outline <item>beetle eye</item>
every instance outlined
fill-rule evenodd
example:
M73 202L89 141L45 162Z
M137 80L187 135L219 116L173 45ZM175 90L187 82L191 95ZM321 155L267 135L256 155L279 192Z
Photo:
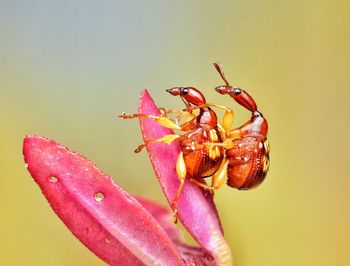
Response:
M237 95L241 94L241 89L237 88L235 88L233 92L235 94L233 95Z
M183 95L187 95L189 93L189 89L186 87L185 87L181 89L181 94Z

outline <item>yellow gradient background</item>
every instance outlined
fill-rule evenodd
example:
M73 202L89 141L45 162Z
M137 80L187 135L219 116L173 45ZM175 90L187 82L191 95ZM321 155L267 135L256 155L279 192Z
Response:
M350 1L252 1L31 1L0 1L0 203L0 265L105 265L71 234L53 212L25 168L22 156L22 140L25 134L39 134L54 139L89 158L128 192L144 196L165 204L164 197L156 180L146 153L135 155L132 150L141 142L137 121L121 121L116 118L123 111L135 113L139 93L143 87L147 87L158 104L170 108L182 108L182 102L164 92L165 88L182 85L195 86L204 92L208 100L229 106L235 110L237 127L251 116L228 97L216 94L212 88L222 83L212 64L215 60L223 63L227 77L234 84L245 88L253 95L270 125L269 138L271 145L271 168L264 185L253 191L236 191L226 186L216 193L216 203L221 216L227 240L232 249L237 266L350 265L349 241L350 237L349 121L350 72Z

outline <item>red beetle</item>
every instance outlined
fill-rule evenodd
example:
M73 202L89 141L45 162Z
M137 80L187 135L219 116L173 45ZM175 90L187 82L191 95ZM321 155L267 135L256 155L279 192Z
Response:
M268 125L266 120L261 113L257 110L257 106L254 100L246 91L236 87L232 87L226 79L222 67L215 62L214 65L224 81L225 85L216 87L216 91L221 94L227 94L239 104L249 110L252 115L251 119L241 126L229 132L225 132L226 137L229 141L224 143L224 147L226 148L226 160L228 161L227 178L227 184L232 187L242 190L254 188L263 182L269 168L269 153L270 149L268 140L267 139Z
M212 176L212 187L217 187L221 186L223 172L219 170L225 156L225 147L218 145L209 145L212 144L221 144L223 141L223 137L219 128L216 114L209 106L214 106L226 109L226 117L232 116L232 111L228 108L218 105L208 104L204 96L198 89L191 87L175 87L167 90L171 95L181 97L187 107L184 111L174 110L167 110L161 109L162 115L158 116L143 114L135 114L131 115L124 113L119 117L126 119L130 119L138 117L142 117L152 119L161 125L168 128L178 130L183 132L183 134L170 134L158 139L146 141L137 148L134 152L140 152L147 144L158 142L168 144L176 140L180 142L181 150L176 165L176 170L180 181L180 185L171 205L175 218L177 211L177 202L181 194L186 179L187 179L202 187L209 189L203 179ZM166 115L170 113L180 113L174 120ZM199 113L194 115L194 111Z

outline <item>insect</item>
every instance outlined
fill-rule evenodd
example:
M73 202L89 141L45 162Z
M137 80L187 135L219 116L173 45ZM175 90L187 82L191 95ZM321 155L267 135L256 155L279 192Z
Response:
M240 127L232 130L233 118L233 112L230 108L217 104L207 103L203 94L197 89L193 87L176 87L165 90L174 96L179 96L184 102L186 107L183 111L161 109L161 116L142 114L135 114L131 115L124 113L119 117L123 119L130 119L139 117L152 119L164 127L181 131L183 134L170 134L156 140L147 140L134 151L139 153L146 145L157 142L169 144L176 140L181 146L176 165L176 170L180 183L179 187L171 205L176 223L177 207L177 202L187 179L199 186L212 192L222 186L226 179L229 186L242 190L252 189L262 183L266 176L269 166L269 145L267 139L268 124L266 120L258 110L254 99L244 90L231 86L225 77L224 72L220 64L214 63L215 67L226 84L215 88L218 93L229 95L239 104L252 112L252 118ZM210 107L216 107L224 110L224 115L220 124L216 114ZM180 113L175 119L168 117L168 113ZM211 185L207 185L204 178L212 176ZM196 109L199 114L193 114Z
M227 141L220 144L214 144L224 146L226 151L226 160L228 161L227 178L227 184L232 187L242 190L247 190L256 187L264 181L269 168L269 164L270 160L269 155L270 150L269 143L267 139L268 125L266 120L261 113L257 110L257 106L253 98L244 90L237 87L232 87L225 77L224 72L220 64L214 63L216 69L226 84L215 88L216 91L221 94L227 94L239 104L251 112L252 116L250 120L240 127L228 132L225 132L226 139ZM209 143L208 145L213 145Z
M211 187L218 187L222 185L219 183L223 181L222 163L225 156L225 147L218 145L206 145L209 144L219 144L223 142L223 136L218 126L218 122L216 114L209 106L214 106L225 110L224 120L228 121L224 124L231 125L230 120L234 118L232 110L226 107L214 104L207 103L205 97L198 89L191 87L175 87L167 90L171 95L181 97L187 107L184 111L172 110L167 111L162 109L162 116L156 116L144 114L135 114L131 115L124 113L120 116L123 119L130 119L138 117L142 117L152 119L161 125L168 128L178 130L183 132L183 134L170 134L158 139L146 141L137 148L134 152L139 152L148 144L157 142L169 144L177 139L181 147L181 152L179 153L176 165L176 170L180 183L179 187L171 205L174 213L176 223L177 207L177 202L180 196L186 180L187 179L202 187L207 188L203 178L212 176L212 182ZM167 113L177 112L181 113L174 119L167 117ZM193 110L197 110L198 114L194 114ZM230 129L227 126L226 130Z

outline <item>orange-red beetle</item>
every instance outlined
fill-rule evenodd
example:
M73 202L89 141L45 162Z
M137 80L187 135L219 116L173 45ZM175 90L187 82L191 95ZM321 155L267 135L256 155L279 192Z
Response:
M226 110L227 118L232 111L229 108L207 103L205 97L198 89L191 87L175 87L167 90L171 95L181 97L187 107L184 111L174 110L167 110L161 109L162 116L156 116L144 114L135 114L131 115L124 113L119 117L126 119L141 117L152 119L161 125L168 128L182 131L184 134L170 134L158 139L146 141L137 148L134 152L139 152L147 145L155 142L166 143L168 144L176 140L180 143L181 149L176 166L176 170L180 181L180 185L171 205L175 216L177 212L177 202L181 194L186 178L198 185L207 189L208 187L203 179L212 175L212 187L219 187L223 179L222 171L219 171L220 167L225 156L225 148L219 145L223 142L223 137L219 128L216 114L209 106L215 106ZM174 112L179 114L174 120L166 115ZM194 115L194 111L199 113Z
M249 110L252 114L251 119L241 126L229 132L225 132L228 139L233 139L226 145L226 160L228 160L227 183L230 186L242 190L254 188L263 182L269 168L269 150L270 152L269 144L267 139L268 125L266 120L261 113L257 110L257 106L253 98L245 91L239 88L230 86L224 75L222 67L215 62L214 65L224 81L225 85L216 87L216 91L221 94L227 94L239 104Z

